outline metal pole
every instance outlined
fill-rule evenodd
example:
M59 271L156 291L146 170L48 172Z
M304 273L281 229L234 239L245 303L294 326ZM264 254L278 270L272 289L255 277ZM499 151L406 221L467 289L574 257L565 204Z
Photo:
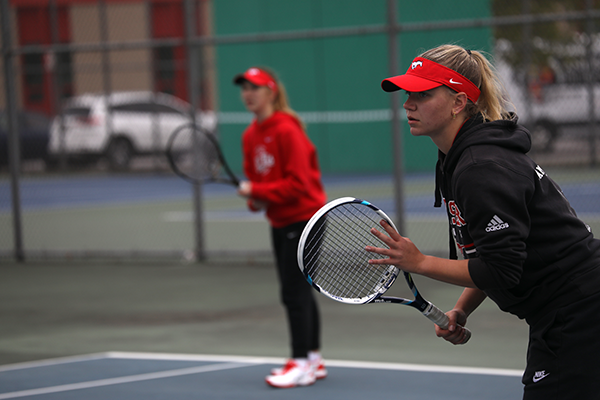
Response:
M405 224L403 182L404 172L403 163L404 165L402 131L400 119L400 106L399 91L391 92L391 106L392 112L391 125L393 160L393 170L396 226L401 236L406 234ZM397 5L395 0L387 0L388 50L388 63L389 75L393 76L398 74L398 59L399 59L397 35L398 31L397 24L396 7Z
M58 127L59 143L59 167L61 171L67 170L67 160L65 140L65 132L64 119L61 111L62 103L62 65L59 53L50 48L49 53L53 59L52 62L51 87L52 104L51 111L53 115L60 115ZM49 5L50 14L51 42L53 46L60 43L58 20L58 12L56 0L50 0Z
M522 43L521 48L523 59L522 64L523 66L522 71L522 76L518 76L518 82L522 84L522 92L525 99L523 107L523 111L516 110L527 116L524 120L527 122L533 123L535 121L529 119L531 116L531 105L532 101L530 89L530 78L529 73L532 61L532 51L531 47L532 39L532 22L527 22L522 25ZM521 11L522 15L531 15L531 0L524 0L522 4L522 9Z
M18 134L17 100L15 84L16 78L13 67L13 61L12 54L10 50L11 42L11 32L9 0L0 0L0 10L2 26L2 47L6 96L6 104L8 136L8 152L10 175L11 195L13 219L14 241L14 253L15 257L18 262L23 262L25 258L24 254L22 233L21 207L19 181L20 165L20 146Z
M106 0L99 0L98 5L100 38L102 46L101 57L103 90L104 94L104 98L107 114L106 123L107 135L112 138L113 130L112 111L110 104L109 97L112 91L111 79L110 50L108 46L109 42L108 21L107 7Z
M596 108L596 100L594 92L595 82L593 62L594 56L594 46L593 42L594 32L594 20L588 16L586 23L587 42L586 45L586 66L587 64L586 82L588 98L588 115L589 119L588 128L588 135L590 158L590 164L592 167L597 165L596 144L596 138L597 120L595 112ZM586 0L586 12L590 13L593 8L593 0Z
M196 22L197 9L194 4L194 0L184 0L184 18L185 28L187 57L188 77L188 87L190 107L190 114L195 130L199 121L197 121L197 115L199 96L199 80L200 68L197 55L199 49L191 43L196 34ZM201 261L205 259L204 230L202 195L202 184L193 184L193 206L194 218L195 240L195 256L196 260Z

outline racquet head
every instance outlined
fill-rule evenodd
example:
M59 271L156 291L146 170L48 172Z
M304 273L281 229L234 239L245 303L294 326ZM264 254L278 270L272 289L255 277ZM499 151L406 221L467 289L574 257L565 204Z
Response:
M368 202L356 198L346 197L332 201L321 208L308 222L301 235L297 255L299 267L307 280L317 291L337 301L353 304L363 304L371 302L403 304L417 309L427 318L444 329L448 328L449 318L444 312L421 296L408 272L403 272L406 281L415 299L397 297L383 296L396 280L400 270L392 265L380 264L370 264L369 260L376 258L382 259L387 257L364 250L366 246L389 248L386 244L370 232L371 228L379 226L383 220L397 230L392 221L384 212ZM471 332L463 327L465 335L461 345L469 340Z
M387 247L384 243L371 233L370 229L380 225L382 218L394 227L392 220L382 211L364 200L346 197L332 201L319 210L309 221L301 236L297 254L299 266L305 277L313 287L321 293L335 300L346 303L363 304L372 301L387 291L397 278L399 271L394 265L369 265L368 260L383 256L367 252L364 246Z
M234 186L239 186L239 181L229 168L223 155L217 139L210 133L199 127L192 124L187 124L179 127L172 133L167 144L166 156L173 171L181 177L193 183L216 182L230 184Z

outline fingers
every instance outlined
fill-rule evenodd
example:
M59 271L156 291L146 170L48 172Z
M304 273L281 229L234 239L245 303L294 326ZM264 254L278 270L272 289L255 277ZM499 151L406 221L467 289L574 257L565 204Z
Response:
M392 253L391 253L390 249L386 248L381 248L370 246L365 246L365 250L368 252L378 254L386 257L390 257ZM376 259L370 259L368 262L371 264L389 264L390 260L389 258L380 259L378 258Z
M387 244L392 243L401 239L402 237L394 228L393 226L386 221L382 219L380 222L380 224L388 235L386 235L375 228L371 228L371 233L376 236Z
M251 182L247 181L241 181L238 187L238 194L243 197L248 197L251 195L252 191L252 186Z
M383 256L388 258L377 258L367 261L371 264L386 264L393 265L407 272L417 272L415 269L422 260L422 255L414 245L410 239L404 237L399 234L390 223L382 220L380 225L384 228L388 235L374 228L369 231L382 242L385 246L379 247L369 246L365 246L366 251Z
M390 236L393 240L398 240L402 237L391 224L386 221L387 220L381 219L380 224Z
M455 345L458 345L466 343L470 337L470 333L467 329L462 326L458 325L456 327L452 327L452 330L448 329L447 330L443 329L436 325L435 330L437 336Z
M390 259L393 255L393 249L398 248L397 242L402 238L391 225L382 219L380 222L381 225L388 234L387 235L376 228L371 228L370 232L385 244L389 248L380 248L372 246L365 246L366 251L381 255L390 258L368 260L370 264L390 264Z
M371 228L370 232L391 248L394 243L399 241L402 237L388 222L382 219L380 222L381 225L387 233L388 235L381 232L375 228Z
M469 330L463 326L466 324L466 315L462 311L454 309L445 314L449 316L448 328L444 329L436 325L435 328L436 336L444 339L455 345L465 344L469 339L471 334Z
M451 343L455 345L460 345L464 344L469 340L470 336L469 330L459 325L454 333L458 334L452 338Z

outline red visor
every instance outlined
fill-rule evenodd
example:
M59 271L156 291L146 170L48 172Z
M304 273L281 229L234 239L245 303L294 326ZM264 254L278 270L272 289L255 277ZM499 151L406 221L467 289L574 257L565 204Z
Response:
M477 102L480 92L476 85L462 75L451 69L425 58L419 57L415 58L405 74L385 79L381 84L383 91L390 92L400 90L405 90L409 92L420 92L429 90L443 85L448 87L457 92L464 92L473 103Z
M277 91L277 86L276 82L272 76L268 73L261 69L255 67L248 69L245 73L236 75L233 80L235 84L239 85L243 83L243 81L247 81L257 86L265 86L269 87L272 91Z

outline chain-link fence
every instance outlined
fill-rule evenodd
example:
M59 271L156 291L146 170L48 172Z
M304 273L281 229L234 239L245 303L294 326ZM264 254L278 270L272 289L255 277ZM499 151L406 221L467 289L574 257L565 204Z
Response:
M253 65L268 65L277 71L317 147L329 198L350 195L369 199L393 215L401 228L424 252L447 253L447 231L444 212L433 208L433 171L437 152L430 141L411 137L402 117L400 98L380 92L380 79L404 71L419 51L445 43L455 43L491 54L522 123L532 131L532 155L563 187L568 198L588 224L600 231L600 207L595 199L600 192L598 119L600 115L600 3L592 0L468 0L459 4L436 0L425 6L402 0L349 1L323 0L304 2L273 0L145 0L111 1L1 0L3 50L0 113L0 255L5 258L84 257L139 258L163 256L189 258L235 254L250 258L270 254L269 231L264 216L250 213L231 188L217 185L193 186L173 175L163 155L169 135L180 125L194 122L218 135L231 167L241 175L240 135L252 117L244 110L231 77Z

